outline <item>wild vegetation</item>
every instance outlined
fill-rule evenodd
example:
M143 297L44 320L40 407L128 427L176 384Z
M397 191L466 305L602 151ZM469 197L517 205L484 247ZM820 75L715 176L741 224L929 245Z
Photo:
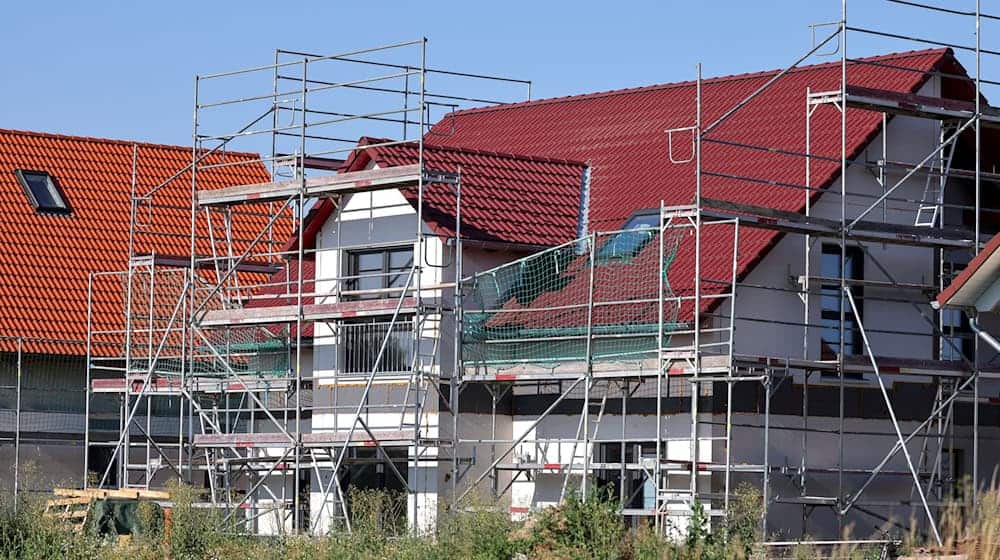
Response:
M470 505L460 511L442 512L438 530L433 537L409 536L403 521L406 506L400 495L374 491L352 491L351 533L339 528L326 537L253 537L233 533L216 510L196 507L197 493L188 487L173 487L174 506L168 521L156 505L144 504L136 511L136 533L124 540L112 534L100 534L94 525L76 533L63 522L42 515L43 500L20 496L17 509L9 500L0 507L0 558L35 559L191 559L248 560L431 559L491 560L524 559L564 560L612 559L629 560L753 560L780 556L802 560L822 557L846 560L880 558L881 547L842 546L832 551L803 544L786 550L764 549L759 545L760 494L755 488L743 486L732 496L730 514L710 531L706 512L699 508L679 538L667 539L648 527L628 528L617 513L617 505L609 496L598 493L585 500L573 498L560 507L542 510L521 524L510 521L508 514ZM976 515L959 504L947 508L942 523L947 551L967 553L970 560L1000 559L1000 492L983 493ZM899 552L917 549L922 543L913 531L900 546Z

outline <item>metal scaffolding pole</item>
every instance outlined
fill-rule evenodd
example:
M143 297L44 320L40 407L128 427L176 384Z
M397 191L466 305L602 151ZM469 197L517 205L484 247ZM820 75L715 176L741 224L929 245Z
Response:
M848 286L846 279L847 253L847 237L848 229L843 225L847 223L847 167L848 163L847 144L847 128L848 124L846 103L847 93L847 0L841 1L840 49L840 171L840 238L839 287L838 358L837 365L839 381L838 392L838 459L837 504L842 505L845 492L844 469L845 445L844 435L845 415L845 326L846 312L845 297ZM842 532L844 528L843 516L838 513L838 531Z
M915 468L897 419L895 411L875 358L875 353L871 346L867 333L862 322L858 320L857 325L868 354L886 406L902 452L906 460L907 465L913 479L914 488L918 494L934 537L938 545L942 545L942 540L937 528L937 524L928 504L924 491L921 486L919 476ZM856 318L860 316L852 294L848 288L844 288L844 293Z

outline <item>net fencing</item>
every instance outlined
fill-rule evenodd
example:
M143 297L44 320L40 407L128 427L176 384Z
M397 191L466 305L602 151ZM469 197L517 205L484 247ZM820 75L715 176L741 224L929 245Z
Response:
M190 366L194 375L209 378L222 378L232 375L248 378L274 378L290 376L296 337L294 324L278 323L243 326L198 327L192 338L191 349L193 354ZM279 279L267 278L268 284L258 284L266 279L259 274L248 286L240 286L235 274L222 282L213 270L203 270L197 275L193 292L196 322L206 312L223 309L296 305L295 282L286 277ZM303 324L303 338L311 336L312 328L310 324ZM286 262L282 274L296 268L295 264ZM302 290L311 292L311 286L305 285ZM311 303L311 299L303 298L303 303ZM249 293L258 297L248 297Z
M287 325L231 327L191 331L189 314L222 308L225 304L223 293L211 291L201 280L196 290L189 289L190 275L188 270L151 266L136 266L130 271L94 274L91 283L92 339L103 344L94 357L96 376L122 377L127 368L129 377L177 377L184 373L192 376L222 378L232 373L244 376L274 377L288 375L292 336Z
M462 358L466 369L485 374L579 371L591 360L595 369L656 369L657 350L677 328L681 303L672 289L668 272L674 263L683 237L692 233L691 228L663 228L642 226L631 229L597 233L475 275L465 288L462 342Z
M21 491L44 492L61 485L80 485L82 478L84 455L83 448L87 401L86 381L87 345L85 341L53 340L0 336L0 459L0 488L11 490L16 479ZM108 394L90 400L91 415L116 414L118 401Z

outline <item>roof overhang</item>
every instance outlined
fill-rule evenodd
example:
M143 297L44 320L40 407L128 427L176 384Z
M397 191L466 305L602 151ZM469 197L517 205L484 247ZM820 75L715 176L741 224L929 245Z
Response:
M937 298L932 304L934 308L954 307L974 309L980 312L1000 311L1000 234L991 239L983 249Z

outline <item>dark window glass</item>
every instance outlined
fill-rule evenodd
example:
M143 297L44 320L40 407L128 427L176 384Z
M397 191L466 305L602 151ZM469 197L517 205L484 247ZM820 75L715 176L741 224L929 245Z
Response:
M966 314L960 310L950 309L943 309L939 315L940 327L943 337L936 337L934 352L942 360L961 361L963 356L971 361L974 354L975 335L970 326ZM947 254L943 264L943 271L946 285L968 266L960 254Z
M399 250L393 250L388 252L388 267L387 272L389 273L388 280L386 287L390 287L399 288L404 286L406 282L411 268L413 264L413 252L411 248Z
M611 237L598 251L598 260L606 260L616 258L630 258L636 256L648 242L656 236L659 219L659 214L644 213L632 216L626 223L622 231Z
M346 291L376 290L391 288L401 288L405 286L413 264L413 247L403 247L366 251L352 252L348 254L348 279L346 283ZM370 299L390 297L399 297L399 292L376 292L374 293L348 295L352 299Z
M941 461L942 482L946 483L946 487L950 485L952 498L958 498L962 496L964 479L967 474L972 474L966 472L965 458L963 449L946 449L940 453Z
M944 309L941 313L941 330L944 336L940 349L940 360L962 361L963 357L971 361L974 350L974 336L965 313L956 309Z
M24 170L16 170L15 173L21 185L37 212L58 213L69 213L69 208L54 178L48 172Z
M859 355L863 353L863 342L859 325L859 318L855 316L846 297L842 297L839 282L841 274L841 254L840 247L836 245L824 245L822 248L820 274L828 282L822 284L820 293L821 307L821 322L823 326L821 333L822 347L822 359L834 359L840 352L840 307L842 300L845 307L844 326L844 355ZM847 247L844 271L844 277L851 280L863 280L863 253L858 247ZM857 285L849 285L859 312L863 317L863 289Z

